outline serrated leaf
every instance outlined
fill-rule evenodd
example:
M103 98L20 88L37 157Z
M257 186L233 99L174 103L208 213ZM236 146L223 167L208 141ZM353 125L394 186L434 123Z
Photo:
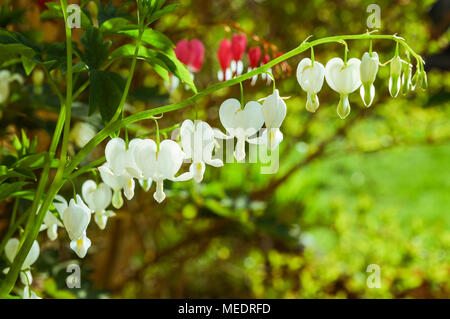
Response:
M91 114L97 109L99 109L102 118L104 122L109 122L114 115L119 105L125 86L125 80L118 74L110 71L92 70L90 72L90 79L91 85L90 85L89 108L89 114Z

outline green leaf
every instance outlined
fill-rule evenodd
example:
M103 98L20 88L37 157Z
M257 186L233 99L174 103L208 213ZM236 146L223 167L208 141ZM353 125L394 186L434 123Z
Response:
M26 56L29 60L30 59L35 55L35 51L31 48L19 43L16 43L12 44L0 44L0 66L4 63L14 59L21 58L22 56Z
M112 4L112 2L109 2L106 6L101 2L99 3L98 12L98 22L99 26L101 26L107 21L114 18L124 18L133 19L133 17L127 13L124 9L124 7L117 7Z
M4 183L0 185L0 201L5 199L9 197L12 193L16 192L22 189L22 187L28 184L27 182L16 182L12 183Z
M149 24L159 19L163 16L173 11L177 8L178 4L170 4L159 10L153 13L150 18L147 22Z
M119 105L125 86L125 81L119 74L109 71L91 70L90 75L90 79L91 85L90 85L89 108L89 114L91 114L97 109L99 109L102 118L105 122L109 122L114 115Z
M104 35L111 34L119 33L121 31L132 30L139 29L138 25L130 23L127 19L119 17L115 17L117 18L112 18L106 21L101 25L100 30Z
M22 55L21 58L22 64L24 69L27 76L30 75L34 68L36 64L36 62L32 59L29 57L25 55Z
M144 60L154 67L155 71L166 80L168 80L168 74L166 74L161 70L163 69L173 74L189 86L196 94L197 90L190 74L185 65L176 58L173 50L168 51L171 53L165 53L161 52L141 46L139 47L138 58ZM127 44L118 48L111 53L110 58L115 59L125 57L133 57L134 55L135 46L131 44Z
M103 63L107 58L109 49L111 41L103 42L103 36L100 30L94 27L89 27L86 31L81 38L81 42L84 48L83 60L90 69L96 69L100 68Z
M142 42L150 45L156 48L165 52L170 52L168 51L175 47L171 40L162 33L158 31L151 29L146 29L142 36ZM122 31L118 33L121 34L126 35L135 39L137 39L139 34L139 30L128 30L126 31Z

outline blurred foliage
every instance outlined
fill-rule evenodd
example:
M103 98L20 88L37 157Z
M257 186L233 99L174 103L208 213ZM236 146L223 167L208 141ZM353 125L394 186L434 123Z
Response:
M222 169L207 168L202 185L193 182L166 184L168 199L160 206L146 193L139 189L134 199L124 206L103 232L90 225L93 246L84 260L79 260L83 277L81 289L67 289L65 268L76 257L68 248L68 236L62 231L58 241L50 242L41 234L41 257L36 265L34 289L43 297L182 298L224 297L241 298L450 298L450 143L450 79L448 72L437 70L428 71L429 89L425 92L418 91L392 99L388 92L389 67L381 67L376 82L376 96L372 108L364 109L357 91L351 96L352 114L343 122L336 114L338 96L325 85L319 94L321 106L314 115L305 110L306 96L295 79L296 64L305 54L287 61L294 72L275 70L278 88L283 96L287 96L288 114L282 128L284 140L280 147L280 170L274 175L260 175L261 164L227 164ZM216 52L220 40L235 32L234 23L251 35L258 36L280 52L285 52L295 47L311 34L315 39L333 35L362 33L366 31L367 7L372 1L231 0L227 1L181 0L177 9L151 26L167 35L174 43L181 39L199 38L206 44L205 62L201 72L195 75L195 85L200 90L216 82L216 74L219 68ZM1 148L2 155L14 154L13 136L23 129L38 139L38 150L46 149L59 107L57 98L46 84L39 92L29 79L23 86L13 84L9 106L0 108ZM433 23L426 15L433 1L379 0L382 20L380 34L397 34L405 38L414 50L424 56L442 51L449 43L448 31L439 37L431 37ZM128 111L133 112L183 100L192 94L181 87L169 97L160 77L140 63L129 102ZM23 7L30 18L29 24L17 23L20 10L9 20L0 15L8 28L28 34L38 43L64 39L63 29L59 21L38 21L37 8L29 8L24 1L18 0L18 8ZM216 127L221 127L218 118L218 106L227 97L239 97L239 87L231 87L198 102L198 117ZM83 93L74 107L74 121L87 121L99 129L103 126L98 114L88 117L88 94ZM329 58L343 55L343 45L329 44L315 49L315 58L325 64ZM195 115L193 107L164 115L159 127L169 127ZM262 98L272 89L259 81L254 88L245 82L244 92L246 101ZM368 289L366 268L370 263L381 266L381 288ZM382 63L393 57L395 46L391 41L373 41ZM10 200L0 206L0 234L6 231L13 204ZM349 41L349 57L360 57L368 48L368 43ZM128 127L138 135L154 130L153 122L148 121ZM127 76L129 62L113 64L113 71ZM100 147L85 162L101 157L103 151ZM122 39L112 37L114 48L124 44ZM70 184L62 191L70 198L72 189ZM81 177L75 182L78 190L86 177ZM75 42L80 43L81 34L75 30ZM259 45L255 40L249 38L249 46ZM104 0L104 14L111 11ZM54 76L63 82L63 75L55 72ZM17 66L12 66L13 71L24 72ZM113 1L118 7L125 1ZM82 83L82 74L76 84Z

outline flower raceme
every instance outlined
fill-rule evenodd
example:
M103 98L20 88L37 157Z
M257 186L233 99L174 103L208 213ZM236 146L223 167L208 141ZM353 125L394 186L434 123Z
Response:
M201 121L192 122L191 120L185 120L182 124L180 130L182 148L185 153L185 158L192 159L192 163L190 166L189 170L196 182L200 182L202 181L205 169L205 164L206 164L216 167L224 166L222 160L212 158L215 144L214 131L208 123Z
M106 226L108 218L115 216L114 212L106 209L111 203L112 196L112 192L110 188L105 184L101 183L97 185L93 180L88 180L83 183L82 188L82 194L83 198L87 205L94 214L94 219L99 228L103 230Z
M348 98L349 94L357 90L361 86L360 71L360 67L361 61L356 58L352 58L346 62L341 59L336 57L329 60L325 68L325 78L329 87L340 94L340 100L337 109L338 115L343 119L349 115L350 111L350 106Z
M315 60L314 64L309 58L303 58L299 63L297 69L297 78L298 82L304 91L307 92L307 96L306 109L311 112L315 112L319 106L319 100L317 94L321 89L323 85L325 73L325 69L323 65Z

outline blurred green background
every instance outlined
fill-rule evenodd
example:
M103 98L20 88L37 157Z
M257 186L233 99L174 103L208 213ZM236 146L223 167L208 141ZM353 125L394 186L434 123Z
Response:
M92 224L89 229L93 246L84 260L78 260L68 248L66 234L61 233L59 242L49 242L42 233L41 257L36 265L34 290L45 297L185 298L450 298L450 78L448 70L428 66L428 91L417 91L391 99L388 90L389 66L381 67L376 82L376 98L371 108L364 108L358 91L350 96L352 110L348 119L342 120L335 114L339 96L325 84L319 94L320 108L314 115L305 110L306 96L296 81L295 70L300 59L309 56L307 52L288 61L291 70L275 69L277 87L287 99L288 114L281 129L285 138L280 147L280 169L275 175L260 175L260 164L228 164L219 169L208 167L204 181L199 185L192 182L167 184L168 199L158 206L150 194L139 189L134 199L126 203L103 232ZM154 25L174 42L183 39L199 38L205 45L205 64L195 78L199 90L217 82L218 61L216 53L220 40L238 31L233 24L277 47L279 52L290 51L310 35L315 39L335 35L364 33L367 29L367 6L374 2L381 7L381 27L378 34L399 34L420 55L427 57L444 52L449 44L448 26L442 29L442 20L430 17L429 10L436 1L372 1L344 0L340 1L250 0L181 0L178 9ZM191 95L181 87L172 95L168 95L161 80L142 64L133 85L136 94L128 101L137 111L182 100ZM20 112L38 113L46 102L30 101L26 88L15 87L15 109L0 119L5 127L24 128L36 135L47 127L32 116L25 122L21 121ZM238 86L222 90L198 102L199 118L222 130L218 117L218 108L225 98L241 96ZM65 266L74 261L81 264L83 279L81 289L65 289ZM343 45L327 44L315 48L315 59L325 64L332 57L344 55ZM254 87L245 82L244 95L246 101L259 99L271 93L271 88L259 80ZM193 107L164 115L159 127L168 127L194 116ZM372 43L382 62L388 61L394 54L395 45L392 41L382 40ZM369 264L380 265L382 288L368 288L366 284ZM45 24L18 24L17 30L35 33L36 39L46 40ZM360 57L368 49L369 41L349 41L349 57ZM80 96L80 105L74 120L89 121L100 128L98 118L86 119L87 94ZM1 219L7 220L11 202L0 208ZM153 130L153 123L149 121L131 128ZM114 66L126 75L129 64ZM72 188L66 184L65 194L70 197ZM249 46L260 45L249 37ZM87 162L101 155L101 148ZM79 188L86 177L76 182ZM55 38L64 37L56 31Z

